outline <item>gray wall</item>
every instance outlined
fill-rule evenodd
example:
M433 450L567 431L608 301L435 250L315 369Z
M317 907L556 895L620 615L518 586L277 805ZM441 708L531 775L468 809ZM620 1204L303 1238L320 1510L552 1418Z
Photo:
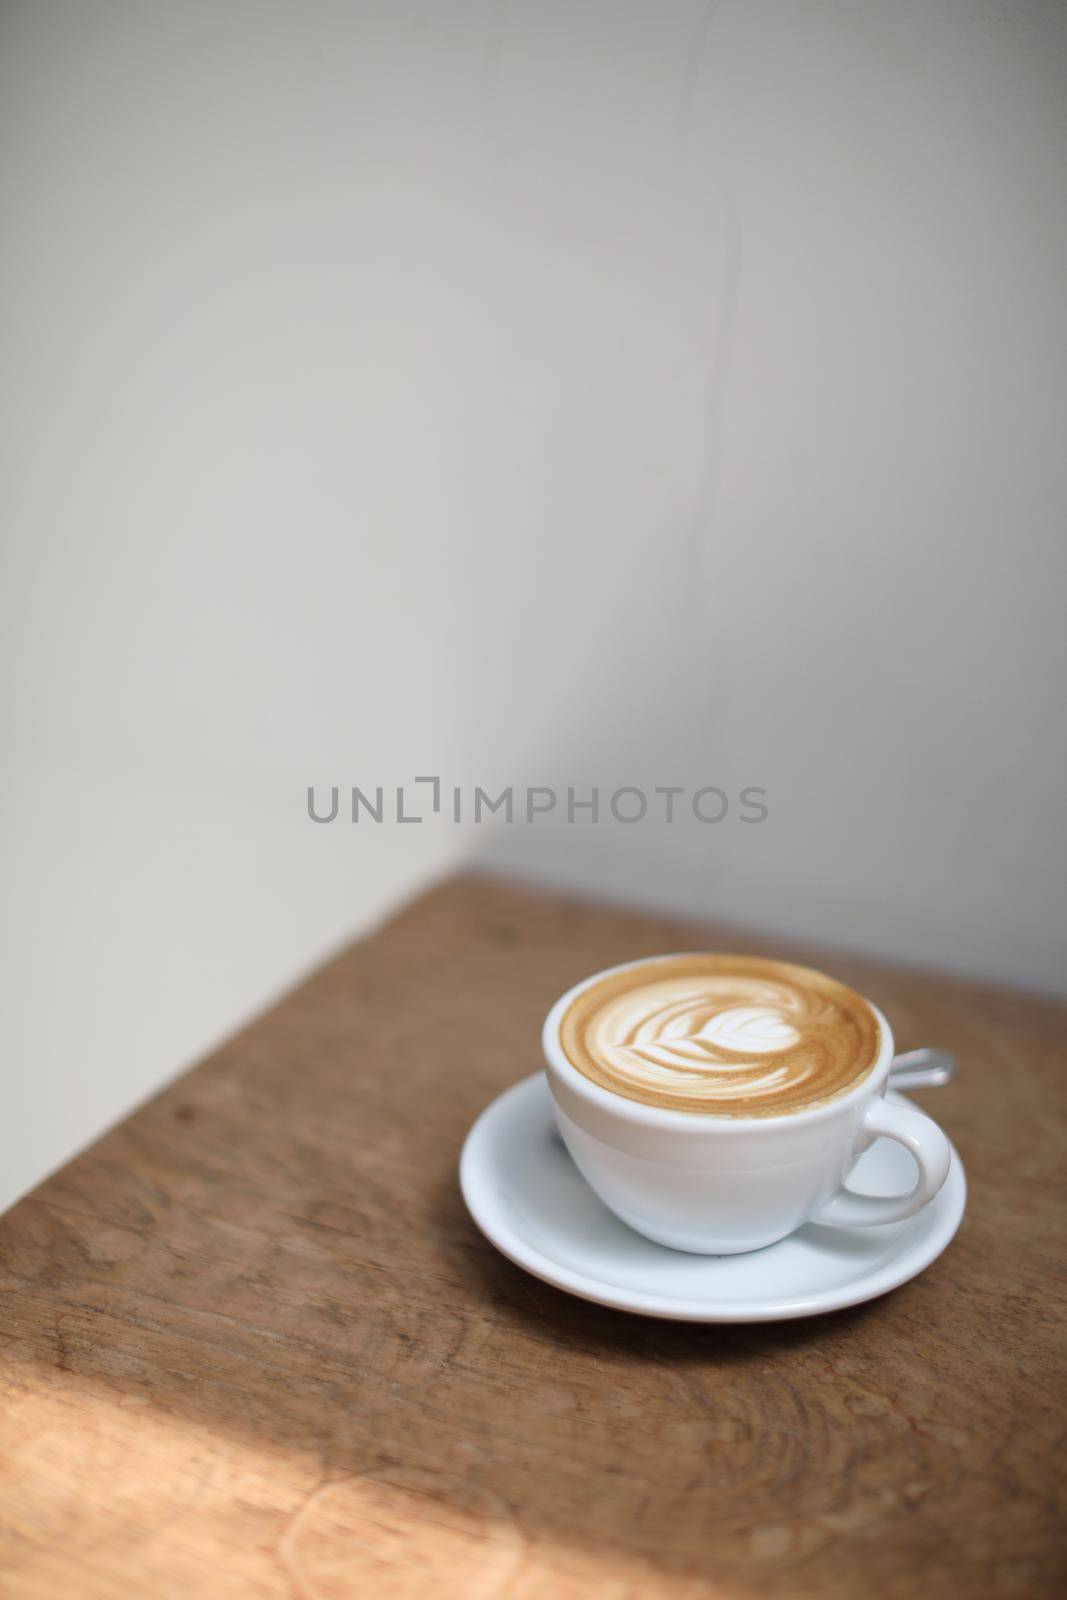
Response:
M527 873L1044 988L1064 988L1064 427L1067 12L1039 3L586 3L279 4L268 0L36 0L3 8L2 40L5 514L0 628L5 752L4 1195L11 1196L352 931L467 853ZM303 814L306 783L390 784L430 771L458 784L762 786L766 823L574 826L315 828Z

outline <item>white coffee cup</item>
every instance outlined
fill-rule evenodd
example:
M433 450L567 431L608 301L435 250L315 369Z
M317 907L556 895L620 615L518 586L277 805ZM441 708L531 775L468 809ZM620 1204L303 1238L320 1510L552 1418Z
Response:
M543 1048L559 1132L579 1170L604 1203L634 1230L663 1245L700 1254L736 1254L773 1244L812 1219L824 1225L869 1226L905 1220L934 1198L947 1178L951 1153L947 1137L930 1118L911 1106L886 1103L884 1095L893 1052L892 1034L882 1013L867 1001L880 1029L879 1049L874 1066L853 1088L821 1104L775 1116L728 1117L657 1108L607 1090L583 1075L566 1057L558 1040L561 1018L577 995L609 974L601 971L572 988L551 1008L543 1028ZM888 1198L859 1195L845 1182L859 1155L879 1136L894 1139L910 1150L919 1171L911 1192ZM623 971L635 961L607 971Z

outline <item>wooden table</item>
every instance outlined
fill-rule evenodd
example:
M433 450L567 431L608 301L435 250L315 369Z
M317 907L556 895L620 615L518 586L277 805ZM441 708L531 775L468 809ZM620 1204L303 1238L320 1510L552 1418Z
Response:
M446 885L334 961L270 1013L65 1168L0 1221L2 1398L2 1593L22 1597L469 1597L1032 1596L1062 1582L1063 1298L1058 1180L1063 1171L1066 1008L1051 1001L554 897L468 877ZM466 1217L456 1185L457 1153L472 1118L501 1088L538 1067L538 1025L552 998L581 976L608 963L703 942L820 961L870 995L894 1020L900 1049L933 1042L959 1052L958 1083L922 1097L958 1143L972 1183L969 1213L950 1250L919 1279L869 1306L799 1323L717 1329L656 1322L584 1304L531 1279L493 1252Z

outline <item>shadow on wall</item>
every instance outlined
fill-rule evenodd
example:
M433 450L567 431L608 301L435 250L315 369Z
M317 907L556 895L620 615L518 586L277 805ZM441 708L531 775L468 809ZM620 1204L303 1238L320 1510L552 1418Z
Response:
M1063 742L1052 738L1067 672L1058 601L1067 580L1067 546L1055 531L1067 484L1053 419L1063 411L1062 190L1054 175L1067 148L1062 102L1051 90L1067 31L1050 9L997 17L978 9L935 14L909 2L844 29L834 8L716 7L627 18L607 50L591 9L563 27L558 9L511 12L496 45L478 229L462 229L454 281L470 296L475 388L492 400L492 416L468 412L453 439L469 576L488 596L466 638L478 725L465 782L552 786L561 802L533 826L486 826L474 835L480 860L556 881L1058 991L1067 963L1060 862L1067 858ZM766 822L618 824L562 817L567 789L606 799L620 785L766 790Z

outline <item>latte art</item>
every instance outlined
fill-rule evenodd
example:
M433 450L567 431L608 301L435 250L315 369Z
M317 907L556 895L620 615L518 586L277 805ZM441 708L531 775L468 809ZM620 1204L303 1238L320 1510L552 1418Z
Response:
M782 1114L838 1095L862 1078L875 1062L880 1032L871 1007L849 988L812 969L752 958L696 954L643 962L608 975L579 993L565 1012L560 1027L560 1043L570 1062L592 1081L619 1094L652 1105L709 1114L752 1116Z

